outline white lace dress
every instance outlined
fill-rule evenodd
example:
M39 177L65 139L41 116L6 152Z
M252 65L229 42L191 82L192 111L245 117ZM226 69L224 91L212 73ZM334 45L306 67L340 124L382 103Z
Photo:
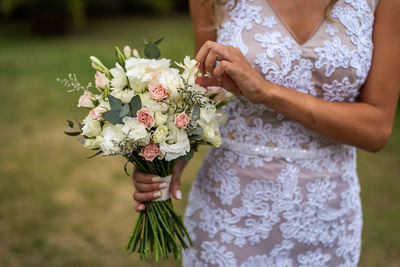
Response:
M224 108L228 116L228 123L222 128L223 144L221 148L210 150L193 184L185 217L186 224L195 245L183 254L183 267L223 266L236 267L309 266L356 266L359 259L361 244L362 216L357 173L355 148L332 141L287 118L264 105L253 103L242 97L237 97ZM348 102L357 101L360 89L368 74L373 50L372 35L374 16L377 0L339 0L331 14L333 22L323 21L308 41L302 44L297 42L266 0L239 0L238 5L228 13L227 19L218 30L218 42L239 48L256 70L260 72L267 80L329 101ZM232 1L227 4L227 10L233 5Z

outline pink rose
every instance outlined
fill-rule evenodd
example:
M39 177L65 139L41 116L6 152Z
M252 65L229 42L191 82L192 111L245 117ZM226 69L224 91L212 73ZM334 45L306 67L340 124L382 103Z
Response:
M175 114L174 119L174 123L178 128L182 128L186 127L189 122L192 119L188 116L187 116L185 112L183 112L179 114Z
M169 96L167 90L159 83L154 81L149 84L149 91L150 95L153 99L157 101L161 101Z
M78 107L83 107L90 108L94 107L92 100L95 101L96 99L94 95L90 92L89 91L85 91L83 95L79 98L78 105Z
M149 161L153 161L155 157L156 157L161 154L161 152L157 144L156 144L152 142L150 144L143 148L139 154L139 155L143 157L147 160Z
M103 113L107 112L107 109L101 107L97 107L93 109L89 112L89 116L93 119L99 121L104 120L104 118L102 116Z
M142 123L147 129L149 129L153 127L155 122L154 116L154 112L147 108L143 108L138 111L137 112L137 118L138 122Z
M107 86L109 86L109 80L106 76L106 75L98 71L96 71L95 78L95 84L97 89L101 92L101 89L103 89Z

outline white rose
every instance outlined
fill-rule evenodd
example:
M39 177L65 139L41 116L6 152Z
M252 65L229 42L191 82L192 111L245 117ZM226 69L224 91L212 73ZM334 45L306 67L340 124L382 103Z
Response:
M135 91L128 89L124 89L126 90L115 90L111 92L111 95L121 100L123 104L124 103L129 103L132 98L135 94Z
M180 96L177 89L183 87L183 83L178 69L174 69L170 68L172 69L165 70L161 72L161 73L158 77L159 82L168 92L171 98L179 98Z
M150 141L150 134L142 123L139 123L136 118L129 117L125 117L121 120L123 120L124 124L122 128L122 132L127 136L127 140L135 142L139 145L143 146L147 145Z
M157 111L156 113L155 111L155 126L160 126L165 124L167 120L168 116L168 115L162 113Z
M111 81L111 90L123 90L127 85L127 78L124 71L122 67L117 63L116 66L116 68L110 69L110 73L112 74L113 78Z
M102 128L101 130L101 125L99 121L91 119L90 116L87 116L83 121L84 127L83 125L82 131L83 135L90 137L95 137L101 134Z
M99 149L103 140L103 138L102 136L98 136L95 138L85 138L85 140L84 147L91 150Z
M190 150L190 143L186 133L184 130L179 130L177 133L176 138L176 142L172 144L167 144L169 143L165 142L160 143L160 149L163 156L164 154L165 160L170 161L178 158L187 154Z
M104 153L104 155L116 155L120 154L120 147L116 144L122 142L125 140L125 136L122 131L122 129L123 125L121 124L114 125L110 123L106 123L103 127L103 141L101 144L101 148Z
M162 126L157 127L152 136L152 140L156 143L163 143L161 142L167 141L166 140L168 133L168 127L165 125L160 125Z

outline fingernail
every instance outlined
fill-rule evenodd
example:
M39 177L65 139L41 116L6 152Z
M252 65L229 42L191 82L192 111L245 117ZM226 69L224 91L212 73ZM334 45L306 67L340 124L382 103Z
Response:
M216 76L217 81L221 82L222 80L221 76Z
M176 198L180 200L181 198L182 200L182 195L181 190L177 190L176 193Z
M152 182L160 182L161 180L161 178L159 177L153 177L152 180Z
M164 182L164 183L159 184L159 188L162 189L167 187L168 186L167 183Z
M144 205L139 205L139 209L138 207L139 210L144 210L145 209Z
M155 198L157 198L161 197L161 192L157 192L153 194L154 199Z

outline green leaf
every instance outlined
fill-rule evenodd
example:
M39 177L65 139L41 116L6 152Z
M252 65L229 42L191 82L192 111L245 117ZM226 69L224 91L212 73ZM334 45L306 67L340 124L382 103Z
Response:
M159 49L156 44L152 43L145 45L144 53L147 58L152 59L158 59L161 55L161 53Z
M194 135L200 135L204 133L204 132L201 126L198 126L198 127L192 130L191 129L191 134Z
M155 44L156 45L157 45L161 43L163 41L164 37L161 38L153 43Z
M133 96L129 104L131 113L133 117L136 117L137 111L141 109L142 108L142 104L141 99L139 95Z
M124 104L122 107L122 108L119 114L119 117L122 118L126 116L130 115L130 108L129 104Z
M74 123L70 120L67 120L67 125L69 128L73 128L74 127Z
M123 104L121 100L111 95L108 95L108 97L111 109L119 112L120 111Z
M122 124L122 120L120 116L120 111L118 110L119 111L114 110L110 110L110 111L105 112L102 116L104 119L115 125L116 124Z
M193 109L192 116L192 120L196 121L197 120L200 118L200 107L198 103L196 103Z
M197 126L197 122L193 120L191 120L189 124L190 124L191 127L196 128Z
M104 151L100 150L99 151L92 155L86 158L89 159L90 159L102 153Z
M194 153L192 148L187 154L178 158L178 160L186 160L186 161L191 159L192 157L193 159Z
M68 132L64 131L64 133L70 136L77 136L81 134L81 132Z

